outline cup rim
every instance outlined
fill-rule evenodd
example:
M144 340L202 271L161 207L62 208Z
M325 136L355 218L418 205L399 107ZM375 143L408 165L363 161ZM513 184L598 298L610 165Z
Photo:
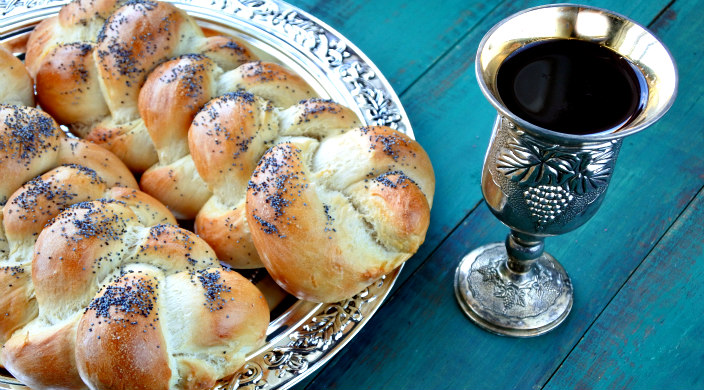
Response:
M604 8L574 3L555 3L527 8L505 17L486 32L479 44L475 57L475 77L483 94L500 114L508 119L522 129L549 139L556 140L567 143L579 143L617 140L636 133L648 127L653 124L668 112L676 99L679 86L679 75L675 60L667 46L648 28L624 15ZM607 130L601 132L579 135L559 132L535 125L519 117L507 109L488 88L482 75L480 63L480 56L487 42L496 31L505 24L520 15L542 9L553 8L563 8L568 7L593 10L609 14L633 24L641 28L649 34L662 46L672 62L674 73L674 90L668 101L657 114L634 126L622 131Z

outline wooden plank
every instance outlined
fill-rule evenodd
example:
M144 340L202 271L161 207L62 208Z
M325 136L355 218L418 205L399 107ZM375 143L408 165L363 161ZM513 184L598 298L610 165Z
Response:
M379 68L399 94L403 91L462 37L473 26L495 7L500 2L491 2L456 0L448 0L432 6L424 1L413 0L363 1L329 0L295 0L290 3L314 15L341 33L364 52Z
M696 103L702 94L701 53L696 17L702 0L675 2L678 18L668 11L654 28L678 58L683 81L678 100L668 116L656 126L626 140L609 194L602 209L590 223L575 232L548 240L547 247L566 267L576 287L575 308L565 324L552 333L535 339L519 340L492 336L471 325L458 308L452 293L452 280L454 269L462 255L475 246L502 238L506 231L483 207L474 212L389 301L355 340L323 370L307 388L524 388L543 385L616 292L704 183L704 161L698 152L704 147L704 138L678 129L700 129L704 114ZM423 97L426 103L438 100L430 107L410 98L407 108L425 120L416 123L417 132L434 159L438 175L438 206L434 211L435 223L449 222L478 199L478 171L482 157L472 156L469 146L475 143L482 153L488 141L487 130L493 118L472 82L470 61L463 56L469 47L475 47L481 37L470 34L453 52L420 80L404 98ZM439 241L452 225L435 225L430 241ZM476 30L484 31L505 15L499 12ZM633 6L639 13L651 6L650 1ZM523 8L533 3L517 3L511 7ZM650 8L652 18L660 9ZM466 166L459 166L457 161L466 161ZM505 14L515 11L507 7Z
M704 290L700 287L704 276L704 226L701 222L704 218L704 192L700 191L695 199L628 281L626 285L612 301L547 385L545 390L558 389L580 389L584 388L603 389L625 388L654 389L676 388L685 389L704 389L704 351L702 347L702 331L704 327Z

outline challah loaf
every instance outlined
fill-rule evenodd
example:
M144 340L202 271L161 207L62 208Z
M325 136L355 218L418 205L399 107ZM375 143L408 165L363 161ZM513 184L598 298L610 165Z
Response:
M236 42L223 37L206 37L191 17L171 4L145 0L128 1L116 0L75 0L62 8L57 16L45 19L35 28L27 44L26 63L31 75L35 78L38 103L49 113L79 136L103 145L120 157L132 170L141 172L157 162L156 152L138 111L139 91L150 72L163 61L185 53L202 53L213 58L219 66L231 69L251 59L249 52Z
M244 206L246 186L257 163L266 150L281 136L309 134L318 137L326 131L335 132L355 126L359 123L354 113L346 108L328 101L317 99L308 100L284 110L278 109L269 101L247 92L237 92L223 95L208 103L195 118L189 132L189 144L196 168L214 194L199 212L195 222L195 231L214 248L220 259L238 268L262 267L245 220Z
M159 161L142 175L140 183L141 188L167 205L178 218L193 219L212 194L197 172L189 152L187 136L189 127L196 114L209 100L224 93L244 89L257 92L278 106L287 107L302 99L312 96L314 93L304 80L278 64L261 62L246 63L233 70L225 72L208 57L201 55L186 55L166 62L155 69L150 75L140 93L139 102L140 113L157 150ZM218 256L224 253L217 248Z
M410 257L424 240L434 191L434 174L428 157L419 144L403 134L387 127L360 127L354 112L329 100L311 99L284 110L276 109L267 101L249 93L239 92L224 95L208 103L195 119L189 133L189 144L196 168L214 194L196 217L196 232L214 247L221 258L239 262L237 266L256 266L261 260L272 276L284 289L302 299L329 302L352 296L374 280L393 269Z
M62 388L66 389L122 387L207 388L242 365L246 354L263 342L268 322L267 303L257 288L237 273L221 269L210 247L195 235L172 225L176 221L166 207L145 193L119 185L137 186L125 165L111 153L86 141L67 138L48 115L34 108L0 105L0 167L3 196L0 217L0 341L3 345L0 363L17 378L32 388ZM132 290L142 274L158 280L148 292ZM157 338L145 338L145 331L162 330ZM146 307L152 314L145 317L137 309ZM43 175L26 180L47 170Z
M31 279L31 264L33 245L42 228L49 220L71 204L105 195L109 187L122 186L136 188L137 184L127 167L115 156L101 148L85 141L68 139L49 116L35 108L0 104L0 298L0 316L0 343L4 343L13 332L25 324L36 315L36 304ZM53 170L41 177L36 177L49 170Z
M162 223L176 223L165 207L146 194L131 188L113 186L102 179L96 171L79 165L68 165L58 167L37 178L31 180L17 190L2 209L2 230L0 234L7 245L5 250L0 254L0 298L0 311L4 316L0 322L0 343L5 343L14 332L36 316L36 301L34 295L35 287L32 282L33 270L31 266L35 247L35 242L47 223L61 212L74 204L95 199L112 199L132 206L146 219L152 218Z
M25 106L34 106L34 99L33 82L26 69L23 63L4 47L0 46L0 84L3 88L0 88L0 103Z
M76 204L59 215L40 234L35 245L32 272L38 311L36 319L14 333L2 349L2 358L8 370L17 378L32 388L145 388L205 388L213 386L216 380L231 373L244 363L244 356L263 342L269 318L265 300L254 286L235 272L221 269L209 246L192 233L171 225L156 224L171 216L144 212L145 205L131 203L127 200L101 200Z
M434 188L434 175L427 156L420 145L403 134L387 127L361 127L319 141L309 138L292 138L271 148L259 162L247 190L246 219L261 260L271 275L285 290L301 299L322 302L334 302L353 295L409 258L424 240L429 223L429 215Z

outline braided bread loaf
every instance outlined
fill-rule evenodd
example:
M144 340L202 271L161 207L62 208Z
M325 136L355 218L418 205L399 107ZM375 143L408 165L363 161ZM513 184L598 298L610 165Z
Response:
M3 88L0 88L0 103L25 106L34 106L34 98L33 83L23 63L10 52L6 49L0 46L0 84Z
M51 169L43 175L30 180L3 200L0 220L0 340L3 344L0 361L16 378L33 388L95 388L144 386L148 388L211 388L216 380L234 372L244 361L245 355L262 343L268 323L267 303L255 286L235 272L222 270L208 245L194 234L171 225L176 221L166 208L148 195L120 184L136 187L136 183L126 167L114 155L86 141L67 139L49 116L34 108L1 105L0 113L0 170L5 193L29 176ZM74 164L58 165L80 161L96 169Z
M221 94L242 89L254 91L271 100L277 105L285 107L314 94L303 79L281 66L273 63L259 62L246 63L233 70L225 72L211 59L202 55L186 55L163 63L151 73L140 92L139 101L139 110L158 153L159 162L143 173L140 183L141 188L167 205L178 218L193 219L212 194L197 172L190 155L187 138L189 127L196 114L209 100ZM216 249L219 256L223 253Z
M216 380L230 374L243 364L245 356L263 341L269 320L266 302L257 289L236 272L221 270L208 245L193 234L174 226L154 223L172 218L169 214L153 213L145 203L100 200L80 203L61 213L38 237L32 264L32 276L38 308L38 317L15 333L4 345L2 358L10 373L32 388L83 388L86 384L92 388L212 388Z
M287 291L302 299L320 302L333 302L350 297L412 256L425 239L434 189L434 175L427 156L420 145L403 134L387 127L361 127L319 140L308 138L292 138L271 148L259 162L247 190L246 217L253 241L265 266L274 279Z
M231 69L251 59L251 53L236 42L225 37L206 37L191 17L171 4L144 0L75 0L62 8L57 16L45 19L35 28L27 43L26 66L36 82L38 104L62 124L66 124L78 135L105 146L119 157L134 171L143 171L157 162L157 155L143 122L139 117L138 102L139 91L150 72L163 61L185 53L201 53L210 57L223 69Z
M200 236L210 243L222 258L241 261L237 266L252 266L262 262L272 276L285 290L302 299L323 302L331 302L350 297L384 274L389 272L411 256L423 241L428 226L434 188L434 174L428 157L419 144L403 134L388 127L360 127L354 112L329 100L313 99L304 101L285 110L275 109L269 102L250 93L239 92L222 96L208 103L195 119L189 133L189 145L197 170L215 194L197 215L195 227Z
M195 221L195 231L214 248L220 259L240 268L262 267L262 265L247 226L244 207L247 183L259 159L281 136L307 134L320 137L325 131L337 131L359 125L356 115L348 109L328 101L317 99L304 101L285 110L278 109L269 101L247 92L237 92L223 95L209 102L197 115L189 131L189 144L196 168L214 194L199 212ZM339 111L337 115L327 115L332 111ZM327 120L326 126L321 126Z
M39 177L31 180L17 190L2 209L2 229L0 233L6 245L0 256L0 296L12 298L0 300L0 313L5 314L0 324L0 342L5 343L14 332L19 329L36 316L36 304L32 279L32 262L35 241L47 223L61 212L74 204L95 199L113 199L140 208L144 212L150 212L157 215L169 215L167 210L147 195L134 189L116 186L103 180L100 174L93 170L79 165L65 165L56 168ZM176 222L171 218L164 218L161 222Z
M127 168L117 157L97 146L82 140L68 139L51 118L40 110L33 108L0 104L0 298L0 311L4 316L0 324L0 342L4 343L10 334L30 320L36 312L29 266L31 262L33 245L44 224L70 204L106 194L109 187L123 186L137 188L137 183ZM43 177L36 177L49 170ZM95 174L100 171L100 178Z

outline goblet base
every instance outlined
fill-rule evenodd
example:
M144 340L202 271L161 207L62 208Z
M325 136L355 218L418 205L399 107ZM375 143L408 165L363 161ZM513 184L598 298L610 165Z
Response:
M455 278L455 295L461 307L467 316L479 326L490 332L501 335L517 337L530 337L544 334L562 323L571 310L573 302L573 291L571 282L563 267L549 254L544 253L532 263L527 272L515 272L508 267L508 256L504 243L495 243L479 247L464 257L457 268Z

